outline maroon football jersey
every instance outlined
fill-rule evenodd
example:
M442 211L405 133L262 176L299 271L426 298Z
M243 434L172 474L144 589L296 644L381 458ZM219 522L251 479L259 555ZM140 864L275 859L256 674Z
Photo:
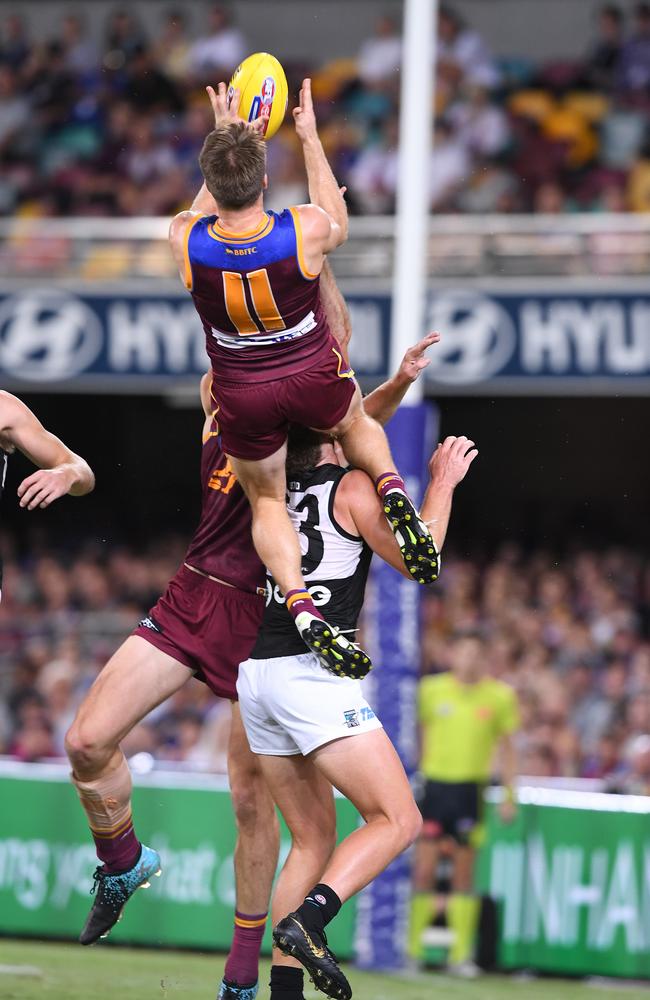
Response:
M258 229L247 233L229 233L220 226L216 216L198 218L187 235L185 280L204 327L207 349L217 381L237 383L266 382L304 371L318 363L327 351L329 329L320 303L319 276L308 273L304 263L299 215L296 209L286 209L282 213L266 212Z
M265 588L265 570L254 548L251 532L251 513L249 504L231 468L229 460L222 450L217 426L213 417L208 435L204 436L201 459L202 506L200 521L187 550L185 561L191 566L245 591L256 592Z

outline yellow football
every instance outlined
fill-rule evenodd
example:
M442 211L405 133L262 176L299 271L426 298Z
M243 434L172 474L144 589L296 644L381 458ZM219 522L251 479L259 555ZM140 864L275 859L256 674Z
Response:
M285 116L288 99L288 85L282 65L275 57L262 51L249 56L236 69L230 82L228 93L228 103L235 89L240 90L239 116L250 123L260 117L265 119L263 135L266 140L276 133Z

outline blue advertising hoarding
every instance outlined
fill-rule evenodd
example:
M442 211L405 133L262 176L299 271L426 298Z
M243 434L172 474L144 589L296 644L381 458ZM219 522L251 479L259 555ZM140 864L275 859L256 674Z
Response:
M587 394L645 393L650 387L650 290L618 290L594 284L580 291L557 290L532 282L515 291L495 283L489 290L470 285L431 290L426 328L440 331L443 342L432 350L427 379L434 394L518 393ZM183 291L124 287L88 289L48 285L16 287L0 289L0 375L3 385L46 390L153 392L195 382L206 366L204 335L191 302ZM346 296L353 320L352 362L360 378L376 383L387 373L390 308L389 294L357 291Z
M150 293L116 289L89 292L44 284L6 292L0 286L0 377L4 385L27 385L47 391L160 391L184 381L194 385L207 366L205 335L191 300L182 290ZM356 295L350 297L349 304L356 333L353 362L360 375L379 380L386 371L390 298Z

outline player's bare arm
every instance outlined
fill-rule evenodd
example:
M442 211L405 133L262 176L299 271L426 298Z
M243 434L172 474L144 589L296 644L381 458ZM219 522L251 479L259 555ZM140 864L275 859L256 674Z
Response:
M448 436L437 448L429 461L430 482L425 494L421 510L422 517L428 524L438 552L443 548L450 517L453 494L456 487L465 477L472 463L479 453L473 441L464 436Z
M360 535L378 556L408 579L412 576L405 566L397 542L384 517L382 505L368 476L359 470L352 470L342 481L336 495L336 516L342 527L351 533ZM454 489L462 481L478 452L471 441L464 437L446 439L436 450L430 462L431 479L422 508L422 515L433 520L431 531L438 553L442 548L448 526Z
M320 276L320 296L330 330L337 340L346 363L349 363L349 345L352 334L352 327L349 312L344 298L338 286L329 260L325 258Z
M342 244L348 237L348 215L343 193L334 176L324 151L318 134L311 93L311 81L305 78L300 93L299 104L293 111L297 135L301 141L307 175L310 200L311 204L298 207L303 232L304 248L307 265L313 273L320 273L323 256Z
M20 399L5 391L0 391L0 444L7 449L16 448L30 460L39 470L24 479L17 491L21 507L31 510L48 507L53 501L65 495L82 496L92 491L95 484L95 477L87 462L68 448L60 439L46 429L31 410Z
M392 418L411 385L415 382L430 363L430 359L426 355L426 351L432 346L440 341L440 334L433 332L428 334L421 340L406 351L398 370L392 377L364 398L364 410L383 426Z

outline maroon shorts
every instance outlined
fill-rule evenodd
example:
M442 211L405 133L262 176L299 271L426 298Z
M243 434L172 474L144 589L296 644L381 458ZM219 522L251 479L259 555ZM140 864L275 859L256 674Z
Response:
M356 388L354 373L341 358L336 341L332 340L331 346L317 367L273 381L256 383L233 383L213 381L213 395L218 405L217 418L221 431L223 448L227 455L246 460L260 460L278 451L287 438L289 425L293 423L321 430L329 430L339 423L347 413Z
M237 700L236 686L239 664L248 658L260 629L265 603L265 597L247 593L217 582L182 566L170 582L164 594L133 632L193 671L218 697Z

